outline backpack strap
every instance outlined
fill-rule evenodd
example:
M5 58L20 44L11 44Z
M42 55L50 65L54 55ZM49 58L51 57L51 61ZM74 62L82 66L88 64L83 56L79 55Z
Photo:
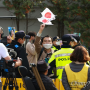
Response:
M38 60L39 60L44 50L44 48L42 48L39 55Z

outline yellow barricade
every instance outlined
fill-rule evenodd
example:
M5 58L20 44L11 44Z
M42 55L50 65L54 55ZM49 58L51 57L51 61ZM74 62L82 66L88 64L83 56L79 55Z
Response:
M26 90L25 88L25 84L24 86L23 82L21 78L16 78L19 89L20 90ZM6 78L1 78L2 84L2 90L3 90L3 87L5 83ZM9 85L8 85L6 90L9 90ZM15 89L16 88L12 89L15 90Z
M53 78L52 80L58 90L66 90L64 88L61 80L57 79L54 80Z
M62 83L63 82L58 79L52 79L53 82L58 90L65 90L62 84ZM20 90L26 90L25 87L25 85L23 83L22 78L16 78L19 89ZM2 90L3 90L3 87L5 83L6 78L1 78L2 84ZM6 90L9 90L9 86L8 88L9 85L8 85ZM15 88L13 89L15 90Z
M63 86L61 79L60 82L60 90L65 90Z

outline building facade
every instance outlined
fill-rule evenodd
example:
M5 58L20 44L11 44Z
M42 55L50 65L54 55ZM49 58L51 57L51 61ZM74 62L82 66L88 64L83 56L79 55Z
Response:
M0 3L0 26L3 27L4 33L4 35L9 35L8 31L8 27L15 27L17 31L16 24L16 19L11 16L15 16L13 13L13 11L6 10L8 9L3 5L2 1L4 0L1 0ZM39 7L36 7L35 10L35 12L30 12L28 15L28 23L29 21L28 26L28 31L35 31L37 33L40 27L40 23L41 24L43 23L37 22L39 21L36 19L41 17L41 12L40 14L41 10ZM57 36L57 24L52 25L46 26L43 32L42 36L47 35L47 34L53 37L56 36ZM25 32L26 28L26 20L25 19L21 19L20 22L20 26L19 24L20 30L24 30ZM66 31L65 29L65 33L68 33L67 29Z

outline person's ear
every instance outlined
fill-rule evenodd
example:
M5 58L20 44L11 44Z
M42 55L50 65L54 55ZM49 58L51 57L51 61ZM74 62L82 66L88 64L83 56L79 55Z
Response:
M48 70L46 70L46 76L48 74Z
M48 71L47 69L47 73L48 75Z

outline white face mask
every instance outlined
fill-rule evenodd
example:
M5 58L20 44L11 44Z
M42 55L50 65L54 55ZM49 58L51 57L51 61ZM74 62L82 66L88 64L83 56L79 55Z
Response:
M43 47L47 49L50 49L52 46L52 44L43 44Z
M58 41L57 40L56 45L60 45L60 41Z

